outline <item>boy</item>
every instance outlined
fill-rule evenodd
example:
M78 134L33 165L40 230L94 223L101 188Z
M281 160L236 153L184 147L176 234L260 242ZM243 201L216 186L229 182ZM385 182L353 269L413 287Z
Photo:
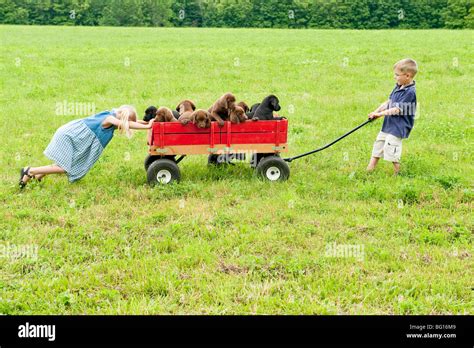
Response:
M379 160L383 154L384 159L393 163L395 175L399 174L400 168L400 161L402 149L402 139L408 137L413 127L417 101L415 83L413 79L417 72L417 62L408 58L397 62L394 66L394 77L396 81L396 85L390 95L389 99L368 115L370 119L375 119L381 117L385 117L381 130L377 137L373 147L372 156L366 171L373 171Z

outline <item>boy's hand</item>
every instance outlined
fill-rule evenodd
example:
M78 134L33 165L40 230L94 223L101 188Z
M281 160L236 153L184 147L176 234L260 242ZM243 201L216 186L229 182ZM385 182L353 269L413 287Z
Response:
M148 128L151 129L154 121L154 119L153 119L149 121L148 124Z
M368 114L368 118L370 119L374 119L379 118L383 116L384 115L379 112L372 112Z

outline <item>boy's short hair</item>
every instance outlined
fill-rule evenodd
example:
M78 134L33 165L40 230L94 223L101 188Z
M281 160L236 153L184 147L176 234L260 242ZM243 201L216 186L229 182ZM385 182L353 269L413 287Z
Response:
M415 60L408 58L399 61L394 65L394 69L399 68L401 72L408 72L412 74L412 76L415 76L418 70L417 64Z

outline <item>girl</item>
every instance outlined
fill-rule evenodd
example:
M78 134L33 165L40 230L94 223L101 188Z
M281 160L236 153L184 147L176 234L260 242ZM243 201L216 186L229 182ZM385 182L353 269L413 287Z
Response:
M86 118L72 121L63 126L58 129L44 152L46 156L56 163L49 166L37 167L26 167L21 169L20 174L20 188L25 187L28 181L33 178L40 181L45 175L66 173L70 182L76 181L83 177L90 170L114 135L114 131L118 128L120 132L125 134L130 139L132 134L131 129L151 129L153 120L144 124L137 122L137 116L136 111L132 106L124 105L110 111L105 111Z

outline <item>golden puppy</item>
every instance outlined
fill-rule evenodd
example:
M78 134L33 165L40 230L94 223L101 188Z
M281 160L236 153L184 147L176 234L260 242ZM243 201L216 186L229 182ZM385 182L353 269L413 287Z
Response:
M243 101L241 101L236 105L239 106L244 110L245 114L246 113L250 110L248 105Z
M173 115L172 110L166 107L161 107L157 110L155 118L155 122L175 122L177 121Z
M207 111L202 109L198 109L191 114L191 122L195 124L197 128L210 128L211 124L211 116L209 112Z
M232 123L237 124L245 122L248 119L243 108L239 106L235 106L234 108L230 110L230 113L229 118L231 122Z
M176 108L180 115L178 121L182 123L184 125L191 121L191 116L192 114L196 108L195 104L190 100L184 100L180 102Z
M236 102L235 96L231 93L226 93L217 100L208 110L211 115L211 119L212 119L218 122L219 126L224 126L224 121L229 119L230 115L230 111L235 108L235 100Z

